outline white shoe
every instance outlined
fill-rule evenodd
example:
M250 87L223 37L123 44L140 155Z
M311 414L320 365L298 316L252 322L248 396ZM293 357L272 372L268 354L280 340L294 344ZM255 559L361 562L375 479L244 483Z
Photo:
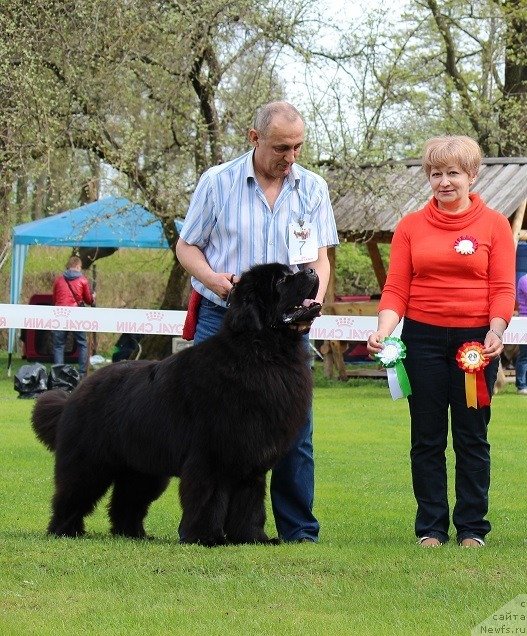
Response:
M522 388L524 389L518 389L517 392L518 394L523 395L527 395L527 388Z

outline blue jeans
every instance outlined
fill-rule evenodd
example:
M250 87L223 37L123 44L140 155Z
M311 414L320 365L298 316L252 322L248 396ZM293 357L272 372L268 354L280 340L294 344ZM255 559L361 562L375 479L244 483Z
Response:
M310 411L307 421L291 450L273 469L270 484L270 492L274 518L279 537L285 541L296 541L303 538L318 540L319 524L312 512L314 496L314 463L312 439L313 427L312 412ZM221 327L226 310L225 308L203 298L200 306L194 344L201 342L216 333ZM306 346L308 346L308 339L306 335Z
M70 332L72 333L77 345L79 374L82 376L86 374L87 368L88 347L87 346L87 337L85 332ZM66 340L68 332L66 331L52 331L53 352L54 364L63 364Z
M444 542L448 540L449 514L445 450L447 446L448 424L448 412L450 408L452 440L456 459L455 472L455 486L456 500L452 519L457 532L457 541L474 536L483 539L490 530L490 523L484 518L488 510L488 494L490 483L490 446L487 440L487 430L491 414L490 407L470 408L466 405L464 372L459 368L455 358L459 347L467 341L483 341L489 326L474 328L447 328L428 325L405 318L401 337L407 348L405 363L413 394L408 398L411 418L411 463L413 487L417 505L415 528L416 535L434 537ZM485 369L485 378L490 397L496 379L498 362L496 358Z
M516 378L515 382L517 390L527 389L527 345L519 345L519 350L515 366L516 374Z

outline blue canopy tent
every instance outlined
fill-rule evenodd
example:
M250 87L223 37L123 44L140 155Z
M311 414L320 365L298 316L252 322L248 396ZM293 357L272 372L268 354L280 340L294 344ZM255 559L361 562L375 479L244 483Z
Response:
M119 247L167 249L168 245L159 219L143 207L124 198L110 196L98 201L36 221L19 225L12 229L12 260L10 282L10 303L17 304L20 300L25 262L29 247L35 245L85 247L99 248L108 247ZM15 329L9 329L8 340L8 369L10 369L15 342ZM176 228L179 232L183 223L176 220Z

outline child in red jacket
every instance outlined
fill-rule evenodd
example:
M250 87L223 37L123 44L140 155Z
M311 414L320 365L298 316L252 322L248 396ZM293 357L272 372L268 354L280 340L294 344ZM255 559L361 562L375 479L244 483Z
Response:
M95 295L91 290L87 279L82 272L82 261L78 256L73 256L68 259L65 272L56 278L53 285L53 304L57 306L64 306L68 307L94 305ZM87 346L87 337L85 332L73 331L73 335L76 341L79 354L78 363L81 377L86 374L88 353ZM54 364L64 364L64 354L67 331L54 331L52 335Z

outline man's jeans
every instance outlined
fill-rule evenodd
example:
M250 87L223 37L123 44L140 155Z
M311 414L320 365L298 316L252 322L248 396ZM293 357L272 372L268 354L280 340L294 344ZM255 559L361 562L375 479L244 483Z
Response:
M519 345L519 350L517 358L515 367L516 371L516 378L515 382L517 390L527 389L527 345Z
M467 341L483 341L489 327L473 328L446 328L428 325L405 318L401 337L407 348L405 364L413 394L408 398L411 418L411 462L414 493L418 505L415 526L416 535L434 537L444 542L448 540L449 514L445 452L448 432L448 411L450 406L452 440L456 458L455 475L456 503L453 512L453 523L456 528L458 541L475 536L483 539L490 530L490 523L484 519L488 509L488 492L490 484L490 446L487 440L487 429L490 418L490 407L470 408L466 406L465 378L455 359L459 347ZM494 359L485 369L486 384L491 397L497 373L498 360Z
M86 332L71 332L77 344L79 374L82 376L86 374L87 368L87 359L88 355L87 340ZM66 340L68 332L66 331L52 331L53 352L54 364L63 364Z
M296 541L303 538L318 540L319 524L312 512L314 496L314 464L312 438L313 426L311 410L307 421L292 449L288 453L273 469L270 484L270 492L274 518L279 537L285 541ZM201 342L216 333L220 328L227 309L203 298L200 306L194 344ZM308 340L306 335L306 346L308 346Z

